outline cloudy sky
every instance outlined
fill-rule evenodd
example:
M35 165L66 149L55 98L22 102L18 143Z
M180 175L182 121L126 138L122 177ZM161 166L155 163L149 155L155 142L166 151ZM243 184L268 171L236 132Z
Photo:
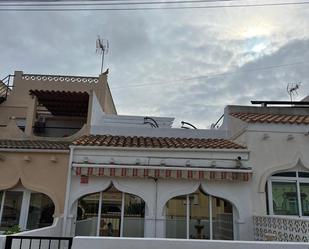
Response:
M289 100L286 90L287 83L302 82L297 101L309 93L309 4L303 5L263 7L175 10L132 11L62 12L26 12L0 12L0 78L20 69L26 73L99 76L100 68L100 56L95 53L95 41L98 34L109 40L110 48L104 64L110 69L109 82L117 109L119 114L136 115L171 116L176 118L176 128L182 120L190 122L200 128L206 128L220 117L226 104L250 104L250 100ZM243 3L255 3L249 0L239 0ZM279 2L284 0L274 0L271 2Z

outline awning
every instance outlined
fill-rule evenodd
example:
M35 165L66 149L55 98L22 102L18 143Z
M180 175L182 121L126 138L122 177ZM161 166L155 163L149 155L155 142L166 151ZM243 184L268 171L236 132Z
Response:
M245 170L241 169L212 169L206 168L202 169L200 168L196 169L192 168L181 168L175 169L175 167L167 168L144 167L122 166L124 167L118 166L116 167L112 165L111 166L99 167L73 167L73 175L84 177L85 176L119 177L142 178L175 179L183 179L206 180L213 180L236 181L242 181L246 182L250 180L252 175L252 169Z

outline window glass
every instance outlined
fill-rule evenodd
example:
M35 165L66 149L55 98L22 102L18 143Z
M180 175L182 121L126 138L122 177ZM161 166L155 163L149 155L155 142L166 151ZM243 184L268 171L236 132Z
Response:
M297 193L296 182L272 182L273 209L275 215L298 215L298 206Z
M21 207L23 195L23 192L15 191L6 191L5 196L3 211L1 222L1 227L0 229L3 230L5 229L19 224L19 222Z
M209 196L199 190L194 193L189 195L190 203L190 210L189 231L189 238L192 239L210 239L210 222L209 217L210 219L209 212Z
M145 206L145 202L140 197L133 195L129 194L125 194L124 212L123 229L123 236L126 237L144 237L144 224Z
M301 177L305 178L309 178L309 172L298 172L298 176Z
M309 216L309 183L300 183L300 191L301 199L302 215L305 216Z
M213 239L222 240L233 240L233 210L232 205L228 202L220 198L214 197L212 197L212 209L213 231Z
M283 172L275 174L273 176L290 177L296 177L296 172Z
M169 238L186 238L186 196L178 196L168 201L166 205L166 237Z
M102 208L101 214L100 225L100 230L99 232L100 236L111 236L118 237L120 236L121 220L122 195L122 192L119 191L113 186L103 193Z
M78 201L77 214L76 228L75 235L78 236L78 235L83 236L96 236L97 234L98 213L99 201L100 193L95 193L83 197Z
M52 225L53 221L53 216L55 207L52 201L47 195L40 193L31 193L29 210L28 214L27 225L27 229L34 229L48 226Z

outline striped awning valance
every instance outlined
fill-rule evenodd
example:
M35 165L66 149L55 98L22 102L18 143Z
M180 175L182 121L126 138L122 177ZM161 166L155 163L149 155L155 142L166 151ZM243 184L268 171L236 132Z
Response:
M114 167L73 167L74 171L72 172L77 176L94 176L117 177L126 177L149 178L154 178L177 179L184 179L207 180L217 180L240 181L250 181L252 173L251 170L241 170L240 169L238 173L237 170L231 171L223 169L221 170L208 170L184 169L166 169L150 168L148 169L144 168L140 168Z

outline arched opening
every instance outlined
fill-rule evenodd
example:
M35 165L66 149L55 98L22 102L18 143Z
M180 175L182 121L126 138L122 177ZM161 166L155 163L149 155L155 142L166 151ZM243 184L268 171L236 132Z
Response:
M305 216L309 216L309 172L297 171L284 171L272 175L268 180L266 186L266 195L268 204L267 208L269 215L286 215Z
M169 200L166 205L166 238L206 239L233 240L233 208L231 203L223 199L206 194L200 188L198 190L191 194L175 197Z
M144 231L145 203L141 197L139 197L132 194L121 192L111 185L107 190L100 192L90 194L82 197L78 200L77 211L77 215L75 235L86 236L101 236L124 237L144 237Z
M26 230L30 230L44 227L52 225L55 206L52 200L46 195L42 193L34 192L20 186L15 188L3 191L0 192L0 218L1 222L0 229L1 231L5 231L9 229L14 226L19 226L21 231Z

